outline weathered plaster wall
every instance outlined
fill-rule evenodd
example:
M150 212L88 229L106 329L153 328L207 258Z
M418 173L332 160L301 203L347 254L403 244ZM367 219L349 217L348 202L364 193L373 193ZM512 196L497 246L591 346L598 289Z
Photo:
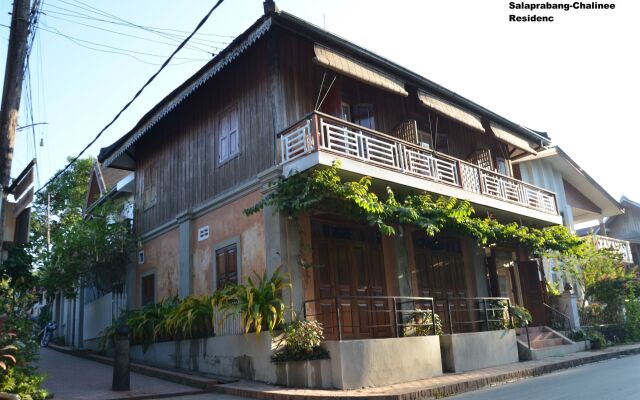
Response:
M259 190L199 217L194 219L192 223L192 274L193 294L205 294L210 293L214 290L213 269L214 245L238 237L240 238L239 249L241 254L242 280L256 272L262 274L265 269L265 252L264 227L262 213L246 216L243 211L257 203L262 198ZM209 226L209 238L198 242L198 230L205 226Z
M141 300L141 276L149 272L155 272L155 289L156 301L159 301L170 296L176 295L178 291L179 279L178 271L179 257L179 232L178 227L153 239L143 243L142 249L145 255L145 259L144 264L139 264L136 273L136 282L135 299L134 304L139 308Z
M440 344L442 352L442 358L444 370L448 372L461 372L518 362L518 349L515 330L501 330L485 332L453 334L440 336Z

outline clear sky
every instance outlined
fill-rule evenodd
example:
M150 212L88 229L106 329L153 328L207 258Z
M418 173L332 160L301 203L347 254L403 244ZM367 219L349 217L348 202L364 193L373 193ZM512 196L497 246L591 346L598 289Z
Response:
M611 194L618 199L622 194L640 201L640 144L638 123L640 83L640 0L611 0L617 7L613 10L594 10L516 12L522 14L554 15L555 23L509 22L509 0L336 1L279 0L279 7L386 57L516 122L536 130L544 131ZM66 156L77 154L134 94L158 66L143 63L161 63L177 45L184 31L191 31L215 0L81 0L44 0L44 13L31 56L32 95L35 121L49 123L37 127L35 132L41 183L64 165ZM213 52L249 26L262 12L262 0L226 0L203 27L194 48L183 51L112 128L105 133L88 154L94 155L128 131L146 111L203 65ZM33 157L33 133L24 129L18 134L14 175ZM135 24L166 29L161 36L99 14L99 9ZM8 29L0 26L0 73L4 74ZM7 0L0 3L0 24L9 25L11 2ZM24 105L20 125L27 124ZM109 52L99 52L85 47L98 48Z

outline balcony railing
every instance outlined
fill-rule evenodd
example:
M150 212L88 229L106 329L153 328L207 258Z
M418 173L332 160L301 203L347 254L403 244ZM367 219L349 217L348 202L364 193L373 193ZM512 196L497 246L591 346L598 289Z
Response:
M318 112L314 112L304 119L281 133L281 163L286 163L313 152L320 150L425 179L457 187L467 191L506 201L554 215L558 215L555 195L551 192L470 163L364 127Z
M619 253L621 257L623 262L628 263L633 263L633 258L629 241L609 237L600 235L593 235L593 239L597 249L609 249Z
M324 335L327 340L341 340L432 335L436 333L434 319L434 304L432 298L420 297L367 296L336 296L325 298L309 300L304 303L304 318L321 322L324 329Z

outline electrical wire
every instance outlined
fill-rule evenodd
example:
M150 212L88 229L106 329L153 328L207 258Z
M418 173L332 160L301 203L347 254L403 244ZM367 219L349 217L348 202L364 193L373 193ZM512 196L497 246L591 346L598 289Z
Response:
M68 16L87 19L100 22L114 24L134 28L141 29L145 31L173 41L177 43L181 42L185 36L159 31L143 25L137 24L117 16L89 6L96 11L66 2L63 0L58 0L64 3L80 8L81 10L96 14L107 18L111 18L110 20L99 18L85 13L54 5L48 3L48 6L64 11L69 12L74 14L65 14ZM189 45L185 46L188 48L195 49L202 51L207 51L193 44L208 45L210 44L202 39L194 38ZM47 10L47 12L52 13L52 10Z
M224 0L218 0L216 3L208 12L197 25L193 31L182 42L164 62L160 68L151 76L135 94L105 127L101 129L94 139L89 142L64 168L60 170L41 187L38 189L36 193L40 192L61 175L77 161L102 135L106 130L116 122L119 118L141 94L155 79L171 61L175 55L179 52L204 24L209 18L212 13L222 4Z

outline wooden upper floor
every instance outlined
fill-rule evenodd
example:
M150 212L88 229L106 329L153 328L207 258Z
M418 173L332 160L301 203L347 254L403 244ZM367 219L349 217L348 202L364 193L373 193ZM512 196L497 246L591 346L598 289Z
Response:
M136 224L138 233L143 234L175 220L179 214L201 206L219 196L257 184L259 173L284 162L280 134L315 111L343 127L347 136L358 133L367 137L369 158L350 157L364 164L376 164L370 155L376 140L385 141L398 152L391 166L378 166L425 180L433 179L427 174L417 173L432 165L429 156L435 155L433 165L441 166L439 174L454 174L459 188L463 189L465 170L478 179L474 195L491 199L484 206L492 210L496 205L521 203L522 209L505 207L506 211L517 214L526 208L527 185L523 185L511 160L525 154L535 154L538 147L549 141L544 135L521 127L425 79L286 13L270 13L260 18L227 48L151 110L131 132L101 152L100 160L108 166L133 170L136 177ZM535 189L536 205L544 223L556 223L559 217L553 193ZM414 170L406 170L407 154L400 144L413 151Z

